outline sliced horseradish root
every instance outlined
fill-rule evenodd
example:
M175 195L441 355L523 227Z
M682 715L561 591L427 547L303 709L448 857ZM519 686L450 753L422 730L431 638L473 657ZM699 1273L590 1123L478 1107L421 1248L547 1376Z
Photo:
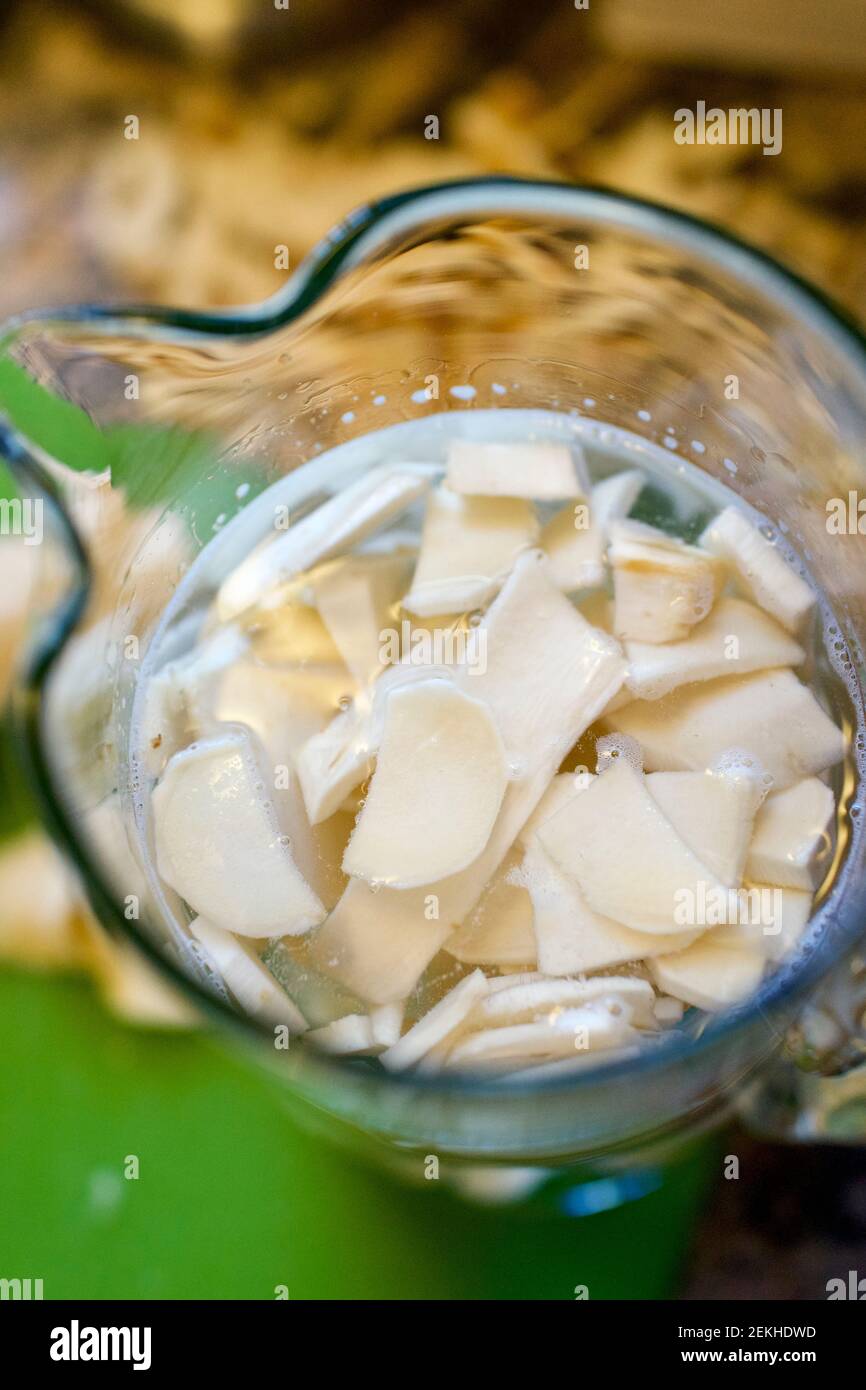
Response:
M776 669L746 676L726 678L680 688L661 701L633 701L606 717L604 725L634 738L641 744L647 770L706 770L730 747L737 746L757 755L777 790L836 765L845 755L845 738L808 689L789 669Z
M402 593L412 569L411 560L402 551L391 554L366 555L334 561L323 566L313 577L311 582L317 608L348 670L360 686L364 687L377 675L383 664L383 633Z
M764 957L760 951L746 947L737 951L702 940L679 953L658 957L649 962L650 974L660 990L681 1000L687 1004L712 1012L734 1005L752 993L760 982L764 968Z
M383 465L370 471L284 531L272 535L257 548L224 580L217 597L217 612L221 621L226 622L238 616L283 583L313 566L342 552L383 526L418 499L429 487L435 470L425 465L407 463L402 465Z
M630 665L625 684L636 699L658 700L681 685L769 668L795 666L805 661L805 651L778 623L752 604L734 598L722 597L704 620L694 627L683 640L660 644L627 640L623 645Z
M699 882L721 887L709 869L696 856L663 813L647 786L644 777L621 759L592 781L591 785L537 830L541 845L568 878L574 879L591 909L639 932L670 933L677 929L676 912L682 894L697 896Z
M204 947L207 955L236 1000L247 1012L269 1023L286 1024L291 1033L301 1033L307 1029L307 1024L301 1012L262 962L257 953L249 942L198 916L190 924L190 930L195 939Z
M753 775L726 775L718 770L703 772L654 772L646 777L646 787L680 837L723 885L737 886L741 883L754 819L767 789L757 770Z
M244 936L269 937L306 933L326 916L322 904L299 872L286 836L282 834L248 733L239 729L200 742L172 756L152 796L157 866L162 877L200 915L217 926Z
M520 498L462 496L444 485L432 493L427 506L417 564L409 592L403 599L403 606L409 613L424 617L475 610L488 602L496 593L512 567L517 555L536 541L538 525L531 503Z
M488 707L443 679L412 683L392 692L387 701L383 735L376 766L358 822L344 854L343 867L347 874L393 888L412 888L437 882L471 865L486 846L502 803L508 776L504 746Z
M710 524L701 537L701 545L714 552L733 568L740 586L744 592L792 633L800 633L807 618L815 607L815 595L805 580L794 571L775 546L736 508L731 506L723 510Z
M564 507L547 523L541 534L540 543L548 557L551 580L563 591L570 592L601 586L605 580L605 559L611 522L627 516L643 486L643 475L635 469L615 474L593 487L589 504L581 503Z
M558 500L587 495L588 486L582 454L563 444L532 443L522 444L489 443L483 444L459 440L449 446L445 481L452 492L481 496Z
M619 638L645 643L678 642L687 637L691 629L710 613L719 585L720 567L714 556L642 523L625 520L615 522L610 529L609 557L613 572L615 604L614 631Z
M768 797L758 815L748 852L746 872L751 881L810 891L817 887L818 864L822 856L826 862L830 847L828 832L834 816L835 805L832 790L816 777L811 777Z
M150 798L156 865L166 886L165 911L198 913L188 930L239 1008L363 1069L435 1077L475 1068L501 1087L572 1075L641 1052L663 1030L701 1028L689 1011L715 1012L742 1003L797 948L810 926L817 883L836 869L837 788L851 780L829 772L847 755L830 667L819 645L812 590L736 506L712 516L712 494L694 485L690 471L644 440L614 445L590 422L504 411L456 413L345 447L372 465L340 492L323 454L286 532L272 529L286 482L252 502L241 528L228 527L213 540L206 580L197 591L185 578L138 707L138 768ZM665 531L628 517L647 483L643 514L664 519ZM244 553L243 534L267 537Z

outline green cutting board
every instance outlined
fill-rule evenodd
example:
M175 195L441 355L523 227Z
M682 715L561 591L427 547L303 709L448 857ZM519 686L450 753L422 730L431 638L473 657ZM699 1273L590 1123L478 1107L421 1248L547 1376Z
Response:
M497 1210L469 1204L438 1183L407 1187L302 1132L283 1109L270 1081L210 1036L132 1030L106 1015L90 985L76 978L43 977L10 970L0 974L0 1277L42 1278L46 1298L274 1299L279 1285L294 1299L573 1299L576 1286L587 1285L590 1299L673 1297L688 1236L715 1163L715 1147L704 1147L667 1171L659 1189L615 1209L575 1218L562 1209L574 1200L566 1188L553 1202ZM611 1191L604 1183L577 1190L578 1207L606 1205ZM130 1155L138 1159L138 1178L123 1175Z

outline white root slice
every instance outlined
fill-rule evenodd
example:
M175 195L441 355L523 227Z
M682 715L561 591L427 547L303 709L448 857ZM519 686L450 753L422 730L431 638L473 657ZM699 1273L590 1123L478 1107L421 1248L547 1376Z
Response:
M646 777L646 787L685 844L723 885L735 887L741 883L754 819L766 790L759 776L737 777L709 772L654 772Z
M482 970L475 970L461 981L406 1032L397 1043L382 1054L381 1063L389 1070L403 1070L416 1064L432 1049L449 1037L463 1022L487 992L487 981Z
M204 947L207 955L225 984L246 1012L268 1022L287 1025L291 1034L306 1032L308 1026L302 1012L277 982L262 962L252 944L198 916L190 924L190 932Z
M821 858L825 861L830 847L829 830L836 809L833 791L816 777L810 777L769 797L757 815L745 871L751 881L810 891L817 885Z
M370 1016L362 1014L351 1014L339 1018L329 1023L310 1030L307 1034L307 1040L322 1050L335 1055L369 1055L379 1051Z
M649 970L658 988L690 1005L713 1012L732 1006L751 994L759 984L763 975L765 958L761 952L747 947L738 951L702 940L681 952L656 958L649 962Z
M719 588L720 566L715 556L641 523L627 520L613 523L610 529L609 561L613 569L615 605L614 630L618 637L638 642L655 643L679 641L687 637L692 627L708 616Z
M624 681L626 664L617 641L589 625L550 580L542 552L532 551L518 557L514 569L477 630L484 635L486 668L460 677L469 694L488 702L518 777L552 764L550 776L583 732L607 706Z
M383 631L394 624L396 606L411 573L411 560L403 551L397 553L354 556L328 563L312 576L311 583L318 610L345 664L358 684L363 687L373 680L383 666Z
M386 1048L393 1046L400 1038L405 1010L403 1001L401 1001L382 1005L372 1010L369 1016L372 1027L373 1039L377 1047Z
M430 465L407 463L400 465L386 464L371 470L283 532L264 541L224 580L217 594L217 609L221 622L229 621L258 602L273 589L320 562L331 558L370 535L412 504L430 485L436 470Z
M247 657L232 662L220 675L214 697L213 716L217 721L246 724L259 735L274 763L293 765L306 740L323 731L332 718L340 700L354 693L354 684L342 664L321 668L308 667L286 668L269 666Z
M532 903L525 888L510 881L508 876L520 857L515 853L507 856L485 889L478 903L463 923L446 942L446 950L462 963L503 966L535 964L536 955Z
M813 898L812 892L749 882L741 891L737 901L739 919L713 928L707 933L705 940L716 946L739 950L745 948L761 952L767 960L778 962L792 951L802 936L810 918Z
M615 1015L598 1003L581 1008L565 1009L542 1020L512 1026L496 1027L475 1032L457 1043L444 1060L445 1067L484 1067L506 1062L512 1065L517 1060L568 1056L620 1046L637 1036L623 1014Z
M297 868L327 909L334 907L346 884L340 865L355 817L339 811L313 826L307 814L295 762L300 747L295 719L313 718L311 705L298 716L298 702L294 700L299 683L309 696L310 690L303 683L310 672L286 672L245 661L230 667L222 677L215 705L215 715L226 722L244 724L262 744L260 762L282 831L288 836ZM325 713L320 705L315 726L319 726Z
M577 606L581 614L592 626L600 629L613 637L614 605L613 600L601 589L582 596L577 600ZM624 687L623 692L626 698L630 698Z
M651 1029L655 1024L653 1007L656 996L652 985L643 978L624 976L611 976L582 980L564 978L544 979L526 984L519 984L487 994L474 1008L470 1022L473 1026L486 1027L524 1023L539 1019L556 1010L598 1001L616 1015L624 1009L626 1022Z
M287 837L283 835L248 733L240 727L192 746L172 757L153 793L152 803L158 872L199 915L225 929L245 936L266 937L302 934L324 919L324 907L297 869Z
M710 524L701 537L700 544L717 554L733 568L743 591L792 633L800 633L815 604L815 595L809 584L790 566L773 543L767 539L735 506L723 510Z
M465 497L444 486L432 493L427 505L418 560L410 590L403 600L403 607L410 613L424 617L445 613L461 613L482 607L493 597L512 568L517 555L535 543L539 527L531 504L519 497Z
M754 605L735 598L721 597L709 615L681 641L664 644L626 641L624 645L629 664L626 685L635 698L656 700L683 684L756 671L761 669L799 665L805 658L804 651L778 623Z
M345 873L400 890L433 883L457 873L476 860L486 846L502 803L508 777L504 746L487 706L443 679L410 683L391 692L387 702L383 733L376 766L366 800L342 861Z
M758 757L778 791L807 776L821 772L843 759L846 740L806 686L787 668L740 677L733 677L682 688L671 693L663 702L635 701L605 716L604 727L632 735L642 746L647 770L703 770L713 765L726 749L736 745Z
M656 935L635 931L591 910L575 882L560 871L538 842L525 853L520 879L526 884L533 907L533 925L539 969L549 976L574 975L644 959L654 954L680 949L697 939L699 932L674 931Z
M236 627L217 629L189 653L169 662L151 677L147 685L142 727L143 744L149 769L156 775L168 759L184 745L190 737L211 731L214 718L221 718L216 709L221 681L243 660L248 647L247 639Z
M591 909L639 932L669 933L676 929L678 906L684 896L697 895L699 884L721 888L714 876L678 835L648 789L644 778L620 758L536 832L541 845L565 874L576 881Z
M450 679L455 672L447 666L416 666L406 660L385 669L370 689L358 690L348 708L336 715L320 733L310 736L295 753L295 760L310 823L316 825L330 818L372 773L374 760L382 739L388 696L398 687L435 678Z
M518 843L526 849L536 844L536 833L541 826L584 790L593 779L593 774L585 773L577 775L568 773L561 773L554 777L534 811L525 824L518 838Z
M377 892L360 879L351 879L338 904L316 934L311 949L314 964L325 973L330 975L357 997L375 1005L401 1002L409 995L451 931L451 919L440 915L435 897L420 890L405 892L383 889Z
M463 494L546 500L556 500L588 495L588 487L583 459L576 446L553 443L478 443L460 440L450 442L447 458L446 482L452 491Z
M571 592L601 586L605 578L605 558L611 522L627 516L643 487L644 477L638 470L628 470L614 475L593 487L589 508L571 505L560 510L541 531L540 544L548 556L551 579L562 591Z
M297 751L295 762L309 821L314 826L326 820L338 810L348 795L370 775L375 750L372 741L370 700L365 693L359 692L350 707L334 717L325 729L307 739Z

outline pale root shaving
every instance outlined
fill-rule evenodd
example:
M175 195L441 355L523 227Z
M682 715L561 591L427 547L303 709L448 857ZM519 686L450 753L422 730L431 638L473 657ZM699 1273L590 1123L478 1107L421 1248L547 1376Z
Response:
M476 970L463 979L416 1023L390 1048L382 1054L381 1063L389 1070L401 1070L412 1066L418 1062L432 1049L453 1034L487 993L487 980L482 970Z
M317 608L347 668L358 685L363 688L376 677L384 664L382 633L394 623L398 604L411 572L411 557L399 550L391 554L376 554L340 559L322 567L311 581Z
M747 947L737 951L702 940L679 953L655 958L648 963L651 975L659 989L695 1007L715 1012L740 1002L755 990L763 975L765 957L760 951Z
M434 883L460 872L475 860L486 847L509 780L503 743L487 706L443 680L418 681L392 691L387 702L383 735L376 767L360 816L343 858L345 873L393 888L406 889Z
M588 483L582 457L576 446L552 443L495 443L481 444L456 439L449 445L445 481L452 491L468 495L555 500L584 496L588 494Z
M819 862L828 863L830 844L829 831L835 812L835 801L832 790L816 777L810 777L769 797L758 814L748 852L746 871L751 881L813 892L820 874Z
M353 1014L344 1016L329 1023L310 1030L307 1034L307 1040L326 1052L336 1055L370 1055L381 1050L375 1039L371 1016L367 1014Z
M653 1007L655 995L652 985L644 979L625 976L608 976L588 980L568 979L543 979L528 983L520 983L486 994L474 1007L471 1022L477 1027L489 1027L507 1023L512 1025L536 1020L556 1010L600 1001L614 1015L622 1008L628 1022L651 1028L654 1023Z
M565 1009L533 1022L476 1031L457 1043L444 1060L445 1067L483 1067L537 1058L552 1059L565 1056L575 1056L622 1045L638 1036L624 1014L615 1014L597 1002L582 1008Z
M267 749L273 765L294 765L306 741L320 732L332 718L340 700L355 693L354 683L343 666L285 668L270 666L246 656L226 668L219 677L214 696L213 717L221 723L243 723L255 731Z
M682 640L664 644L628 640L623 644L629 664L626 685L635 698L657 700L684 684L776 667L798 666L806 658L802 647L773 619L754 605L735 598L721 597L709 615Z
M593 487L590 502L563 507L547 524L541 534L540 543L548 557L551 580L562 590L569 593L599 587L604 583L606 572L605 562L611 522L626 517L643 487L643 475L635 470L628 470L614 475Z
M539 968L548 976L564 976L585 973L647 958L655 953L681 949L696 939L697 932L671 932L651 935L645 932L638 932L592 910L586 901L577 883L562 872L538 842L526 850L520 880L526 885L533 907L533 924Z
M660 702L635 701L605 717L604 726L632 735L642 745L647 770L700 770L708 769L730 745L742 748L757 755L778 790L831 767L844 758L845 738L811 693L789 669L776 669L742 677L733 677L681 688Z
M439 915L437 898L421 889L404 892L384 888L376 892L363 880L351 879L338 903L313 939L311 951L314 963L322 972L331 976L357 997L373 1005L403 1002L411 992L452 929L451 919Z
M161 875L199 915L223 928L245 936L272 937L304 933L324 919L324 907L297 869L287 837L283 835L248 734L243 729L230 731L174 754L152 794L157 866Z
M617 521L611 527L608 553L613 572L615 605L614 630L618 638L645 643L675 642L686 638L693 627L707 617L715 601L720 579L720 566L713 556L641 523L630 521Z
M503 862L485 889L477 905L447 941L446 950L462 963L495 966L534 965L536 957L532 902L526 889L510 880L510 874L519 861L520 855L512 852Z
M292 1035L307 1031L307 1023L302 1013L263 964L254 948L249 942L198 916L190 924L190 932L201 945L224 983L244 1010L265 1022L286 1025Z
M550 580L542 552L532 551L519 557L511 574L480 625L486 636L486 669L462 676L465 686L476 698L488 702L514 767L515 777L549 765L551 778L565 753L606 707L625 679L626 663L617 641L589 625Z
M774 617L790 632L800 634L815 605L815 594L807 582L793 570L774 544L768 539L735 507L731 506L719 513L706 529L701 538L701 544L721 557L734 571L743 592Z
M764 788L760 778L736 778L710 772L658 772L647 775L646 787L685 844L722 884L735 887L741 884L754 819L764 795Z
M463 496L444 486L436 490L428 501L417 564L409 591L401 602L408 613L423 617L472 611L487 604L501 586L519 553L533 545L538 535L538 524L531 504L522 498Z
M539 842L563 872L577 883L591 909L639 932L670 933L676 929L676 909L682 893L697 895L699 883L720 886L715 878L676 832L648 790L644 777L620 759L538 830Z
M300 573L342 552L384 526L418 499L430 486L435 470L429 465L407 463L402 465L386 464L371 470L284 531L275 533L252 552L223 582L217 596L217 612L221 622L228 622L259 602L271 591Z
M375 751L372 742L369 700L362 692L349 708L336 715L325 729L307 739L296 753L296 765L308 817L312 826L325 821L339 809L350 793L370 776Z

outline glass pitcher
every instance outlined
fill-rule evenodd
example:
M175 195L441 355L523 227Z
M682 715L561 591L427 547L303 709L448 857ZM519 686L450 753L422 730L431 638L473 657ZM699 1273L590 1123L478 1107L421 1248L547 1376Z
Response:
M691 217L604 190L495 178L408 191L354 212L328 234L277 295L262 305L220 312L89 306L23 316L5 325L0 362L1 446L23 496L43 507L31 633L16 705L46 824L80 873L102 924L144 953L218 1026L232 1030L307 1113L356 1143L364 1135L388 1154L439 1155L455 1163L623 1168L741 1110L770 1132L848 1140L866 1139L866 887L859 773L845 777L838 867L804 944L744 1005L710 1021L698 1038L672 1033L650 1052L529 1084L454 1075L387 1075L364 1062L328 1057L293 1039L289 1051L275 1050L273 1033L237 1011L220 979L205 968L141 856L133 822L140 777L129 756L129 724L136 684L166 602L213 533L228 527L239 558L258 537L245 523L246 506L277 478L308 496L323 451L383 427L449 409L540 407L596 417L666 446L733 490L782 528L824 589L851 662L845 707L834 710L862 761L866 573L861 536L827 530L827 500L866 496L866 345L854 326L814 290L759 253Z

